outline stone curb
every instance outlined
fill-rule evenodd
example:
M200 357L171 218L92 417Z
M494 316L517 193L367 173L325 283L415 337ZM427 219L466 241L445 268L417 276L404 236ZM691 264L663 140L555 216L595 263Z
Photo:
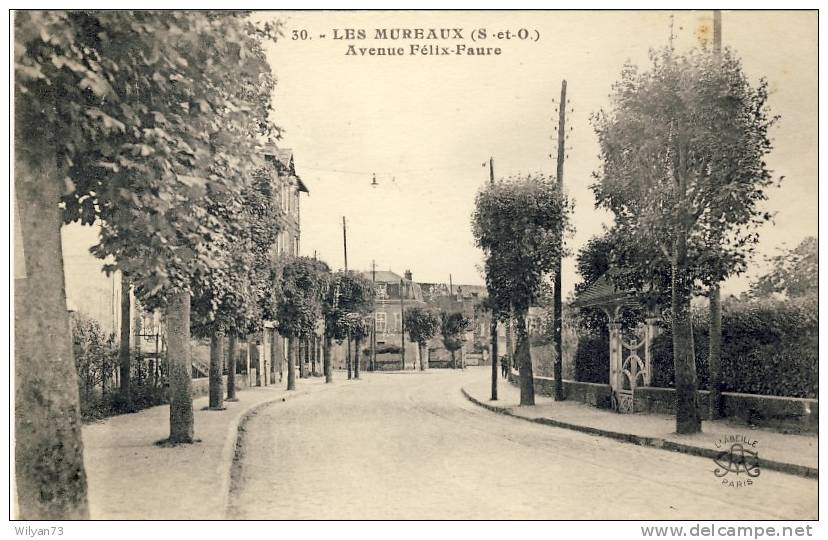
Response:
M609 438L624 442L641 446L665 450L714 459L718 458L720 452L712 449L686 444L657 437L649 437L626 433L607 430L560 421L549 418L530 418L515 414L508 408L489 404L479 400L471 395L464 387L460 389L466 399L475 404L493 412L529 422L582 432L587 434ZM762 468L788 474L809 478L818 479L818 468L766 459L758 457L758 465Z

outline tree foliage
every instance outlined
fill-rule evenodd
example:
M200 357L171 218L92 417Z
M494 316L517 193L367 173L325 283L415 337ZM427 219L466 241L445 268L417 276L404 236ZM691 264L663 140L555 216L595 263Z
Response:
M64 221L101 222L103 233L93 253L102 258L114 255L115 265L129 275L139 296L148 301L164 288L189 291L192 284L222 263L218 246L229 238L226 224L206 210L211 198L242 189L251 170L258 165L258 140L276 134L267 120L274 83L261 43L262 35L273 36L278 27L256 28L242 12L123 11L19 12L15 15L16 108L27 139L57 152L59 168L65 173Z
M755 297L766 298L776 294L781 294L789 298L798 298L816 295L818 282L818 242L816 237L808 236L796 248L785 250L781 253L770 258L772 269L767 273L759 277L751 286L751 295Z
M536 299L544 276L553 270L559 257L564 251L562 239L570 230L568 216L572 207L564 195L560 193L554 180L541 174L531 174L524 177L516 177L488 185L478 193L472 222L476 245L484 250L487 287L497 306L502 307L507 303L517 310L525 312Z
M193 287L194 295L191 316L193 335L207 337L213 330L243 335L261 331L263 320L275 320L279 290L276 271L272 257L272 248L282 228L280 217L281 212L273 192L278 174L275 166L268 162L254 174L251 183L238 193L228 193L211 198L207 212L227 222L228 239L217 247L222 259L222 264L209 270Z
M440 331L443 343L446 349L453 353L462 347L464 340L463 334L471 327L471 321L460 312L440 312Z
M703 50L680 56L670 49L651 54L652 68L644 73L631 64L624 65L620 79L613 87L612 110L596 112L592 119L601 147L602 166L592 187L599 205L612 210L619 233L639 247L656 246L666 260L675 263L675 243L682 237L686 240L688 256L697 272L692 278L711 283L744 270L746 259L758 238L754 227L769 219L770 215L759 208L773 179L763 157L772 149L768 131L776 118L770 115L767 105L768 89L763 79L754 88L743 71L740 61L727 49L718 60ZM643 256L636 262L642 268L653 267L653 257Z
M286 261L280 270L281 295L277 306L276 318L278 322L278 330L281 335L294 338L305 337L315 334L317 322L322 315L322 300L328 285L328 266L324 262L308 257L295 257Z
M411 341L417 343L421 346L425 346L429 340L435 336L441 325L441 321L435 313L429 310L419 307L413 307L405 310L404 321L405 327L408 332Z
M357 272L349 271L340 271L331 275L323 295L322 310L325 322L325 331L327 335L341 343L350 335L355 338L353 331L362 332L362 327L365 316L373 309L374 290L372 282Z

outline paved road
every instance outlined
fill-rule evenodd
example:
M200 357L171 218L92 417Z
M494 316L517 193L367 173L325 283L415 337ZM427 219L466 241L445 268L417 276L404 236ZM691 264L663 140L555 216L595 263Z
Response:
M817 514L817 481L764 470L751 487L723 488L712 474L714 464L708 459L641 447L505 417L483 410L464 400L459 389L464 382L488 375L484 368L469 368L465 372L434 370L425 373L367 374L363 381L270 406L248 422L242 456L235 470L231 498L230 517L245 519L533 519L740 519L815 518Z

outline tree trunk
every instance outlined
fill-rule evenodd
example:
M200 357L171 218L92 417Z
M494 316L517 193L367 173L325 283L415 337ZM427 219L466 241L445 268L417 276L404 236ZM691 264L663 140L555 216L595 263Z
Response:
M722 388L721 357L722 319L720 288L718 282L710 289L709 322L709 375L710 379L709 414L710 419L717 419L722 417Z
M279 370L279 381L282 382L284 378L284 371L286 367L286 357L288 356L290 343L289 345L288 339L282 336L282 347L280 351L279 364L278 368Z
M166 319L167 331L167 352L169 361L170 401L170 434L169 441L173 443L192 443L194 435L193 400L192 395L192 372L190 342L190 295L186 292L175 292L168 297L167 315Z
M121 300L120 304L121 310L120 332L119 355L119 362L120 380L119 393L120 405L124 411L131 412L133 409L132 404L130 384L131 355L130 348L130 322L131 318L130 299L130 284L126 275L121 273Z
M312 360L312 340L310 337L305 339L305 351L304 360L305 378L310 377L310 364Z
M267 386L273 382L269 379L270 371L268 358L269 342L268 334L269 330L265 327L263 327L260 336L261 342L261 346L259 349L259 353L260 359L259 363L262 373L262 380L263 386Z
M318 375L317 366L318 345L317 338L314 336L311 340L311 375L314 377Z
M491 323L491 362L492 366L491 373L492 378L491 383L491 400L495 402L498 398L497 388L498 374L498 347L497 324L497 319L493 315Z
M270 374L271 384L275 384L276 378L276 363L281 361L281 351L279 350L278 339L278 334L275 328L270 330L270 340L271 344L270 349L270 356L271 360L270 365Z
M324 338L323 363L323 367L325 378L326 383L332 383L333 380L332 377L331 352L332 338L326 335Z
M249 388L252 382L251 377L250 350L249 335L245 339L245 370L247 378L247 384Z
M354 359L354 379L359 379L360 369L360 353L361 339L356 337L354 344L355 344Z
M256 369L255 384L257 387L261 387L263 383L262 378L262 360L260 352L257 347ZM251 345L253 344L253 340L251 340L251 335L247 335L248 353L249 356L251 349Z
M15 268L15 360L15 479L19 520L88 519L87 484L83 460L78 380L73 356L72 337L66 303L60 230L59 187L62 183L62 175L57 169L54 154L24 155L25 149L41 148L44 141L22 141L15 132L15 198L18 216L22 253L17 253L26 269Z
M223 332L216 330L212 330L210 337L209 385L209 408L213 410L224 410L223 398L224 392L223 388L222 365L224 353L224 336Z
M451 349L450 352L451 359L452 369L456 369L456 362L455 353L455 349Z
M519 366L520 380L520 405L525 406L530 406L535 404L533 373L532 362L525 322L525 312L517 312L517 346L515 354Z
M287 390L296 390L296 370L295 363L297 343L296 342L296 338L292 337L287 337L287 351L288 355L287 364L287 373L288 377L287 386Z
M305 378L306 376L305 359L307 351L307 341L303 338L298 339L298 351L299 373L299 378Z
M506 354L508 358L508 362L510 369L516 366L515 362L514 353L512 330L512 319L511 314L506 321L506 330L505 334L506 344Z
M236 385L235 381L236 369L236 336L234 332L230 332L228 342L227 365L228 363L227 394L227 401L236 401Z
M680 233L676 243L676 256L672 266L672 293L671 297L673 340L673 351L675 374L676 400L676 432L680 434L689 434L701 432L701 421L698 408L697 385L692 329L690 316L691 282L686 266L686 249L685 238Z
M347 345L346 368L347 366L347 378L350 380L352 377L351 351L351 339L349 334L346 341Z
M302 347L301 338L294 338L293 343L295 348L294 355L294 360L296 363L296 372L295 376L299 378L303 377L302 376L301 369L301 357Z
M425 355L427 354L426 349L426 343L418 343L419 354L420 358L420 371L426 371L426 360Z

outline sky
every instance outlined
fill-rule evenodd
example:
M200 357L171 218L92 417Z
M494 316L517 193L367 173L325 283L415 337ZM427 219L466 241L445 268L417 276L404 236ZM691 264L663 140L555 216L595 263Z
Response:
M576 232L566 243L573 254L612 220L610 213L596 208L591 190L592 174L599 166L597 139L588 121L591 114L610 105L608 95L626 60L646 69L649 48L666 46L672 25L676 50L686 51L710 35L712 12L316 12L257 13L258 18L284 20L286 36L268 47L267 55L277 79L274 121L285 130L280 146L294 149L296 170L311 192L302 201L302 254L319 256L335 268L343 267L342 216L347 218L348 268L393 270L400 274L408 268L419 281L483 284L481 251L475 247L470 225L476 192L488 181L488 159L493 156L496 177L539 171L555 174L557 108L562 79L568 81L567 152L564 174L565 189L575 202L573 220ZM768 79L771 111L782 117L771 133L776 148L766 160L776 176L786 176L780 187L771 189L766 208L776 213L774 222L760 229L761 244L747 274L724 283L725 294L737 294L768 267L762 257L796 246L803 237L817 234L817 18L815 12L723 12L723 45L737 51L751 80ZM346 56L348 43L357 47L406 46L414 40L372 40L376 28L462 28L466 44L473 29L501 30L526 28L538 41L486 39L485 46L501 46L500 56ZM565 297L578 280L572 255L564 261L563 280ZM365 30L369 39L348 41L331 39L348 28ZM308 30L309 39L291 39L294 31Z

